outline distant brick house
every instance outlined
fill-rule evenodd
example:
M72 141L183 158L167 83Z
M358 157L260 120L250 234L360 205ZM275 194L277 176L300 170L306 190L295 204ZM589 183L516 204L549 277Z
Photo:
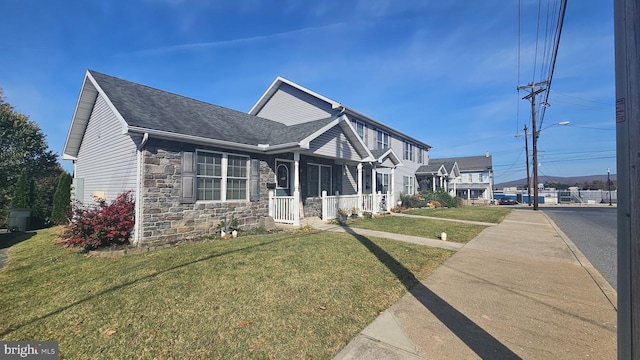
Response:
M239 218L241 230L257 226L262 218L271 216L277 221L298 224L301 216L326 216L342 203L368 211L389 207L398 193L412 186L396 189L396 172L406 181L415 182L413 172L418 166L417 159L426 163L428 146L405 135L401 143L391 145L392 138L399 139L402 134L337 103L327 103L325 98L313 98L316 94L279 77L248 114L174 94L88 70L85 76L64 147L63 158L74 161L74 197L87 204L97 198L112 199L123 191L134 190L136 203L136 221L133 244L146 245L200 237L214 232L219 221ZM364 120L381 135L375 150L369 149L367 136L363 132ZM404 143L404 156L398 156L394 148ZM280 102L287 91L288 109ZM404 163L415 163L405 175Z

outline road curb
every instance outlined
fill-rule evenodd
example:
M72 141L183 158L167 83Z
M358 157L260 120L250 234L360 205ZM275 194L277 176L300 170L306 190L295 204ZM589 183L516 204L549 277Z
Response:
M581 265L589 274L596 284L601 290L603 294L611 304L613 308L617 311L617 292L601 274L571 240L555 223L544 211L541 211L555 231L561 238L576 258Z

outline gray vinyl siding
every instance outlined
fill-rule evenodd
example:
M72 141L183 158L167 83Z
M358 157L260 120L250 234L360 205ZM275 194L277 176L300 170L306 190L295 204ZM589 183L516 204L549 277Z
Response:
M122 134L122 125L100 94L92 111L78 154L76 162L76 178L83 179L84 188L82 202L86 204L93 203L93 195L99 191L104 193L108 202L124 191L136 189L137 166L136 145L130 136Z
M356 166L346 166L345 164L342 178L343 176L342 183L342 189L341 194L346 195L357 194L357 186L358 174Z
M333 113L331 105L291 86L283 83L256 115L271 120L283 123L289 125L297 124L329 117Z
M327 131L311 142L309 151L315 155L326 156L338 159L343 159L347 160L360 161L361 158L357 151L346 137L339 126L335 126Z
M417 164L410 162L403 162L404 166L397 167L395 170L394 177L395 195L397 199L400 193L404 192L404 185L403 181L405 176L412 176L414 179L414 189L417 193L418 189L417 184L415 177L415 172L419 166Z

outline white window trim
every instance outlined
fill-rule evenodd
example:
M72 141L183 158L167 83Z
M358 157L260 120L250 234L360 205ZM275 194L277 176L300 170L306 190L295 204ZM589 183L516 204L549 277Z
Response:
M404 192L408 195L414 195L415 193L415 188L414 177L412 176L404 176Z
M206 150L202 149L196 149L196 167L195 171L196 185L196 202L205 203L235 202L249 201L250 179L250 157L246 155ZM199 153L217 154L222 156L221 163L221 189L220 200L204 200L198 199L199 192L197 185L197 179L202 176L198 174L197 163L197 158ZM235 199L227 200L227 180L229 179L228 174L228 156L246 158L245 166L247 177L246 175L245 199Z
M333 191L333 166L331 165L316 163L309 162L306 167L311 166L325 167L329 168L330 174L330 188L327 194L331 195L331 191ZM321 178L321 172L319 168L318 175L318 197L322 196L322 192L321 187L322 183ZM307 178L307 185L309 188L309 178ZM307 192L308 195L310 192L308 187Z
M367 126L365 122L356 119L352 119L352 121L354 128L355 132L360 136L360 134L358 134L358 125L361 125L362 127L362 134L361 138L364 143L367 144Z
M275 181L276 185L276 189L284 189L286 190L290 188L291 189L293 190L294 184L292 184L293 179L292 172L294 161L289 159L284 159L276 158L275 164L276 163L277 164L276 169L274 176ZM277 172L277 168L280 164L277 163L288 163L289 177L288 181L289 187L289 188L282 188L278 186Z
M389 134L383 130L377 129L376 134L376 149L380 150L383 149L389 149L390 147L391 138ZM387 141L385 145L384 139L386 134L386 139Z
M415 148L414 144L407 141L404 141L404 160L414 161L415 156L414 155Z

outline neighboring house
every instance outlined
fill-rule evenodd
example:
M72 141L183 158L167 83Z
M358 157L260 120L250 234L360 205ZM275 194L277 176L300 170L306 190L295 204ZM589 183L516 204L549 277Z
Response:
M289 125L300 124L321 118L345 115L348 119L363 143L378 162L364 163L364 193L376 192L391 193L394 198L398 198L400 193L414 194L417 190L417 181L415 173L420 166L428 163L428 150L432 147L338 102L317 93L282 77L277 77L271 85L248 113ZM356 177L357 171L353 166L347 164L344 169L344 176L350 178ZM401 161L402 167L398 166Z
M456 161L447 159L430 159L428 165L423 165L416 170L416 177L418 180L420 191L429 190L435 191L441 189L456 197L456 181L460 176L460 171Z
M416 172L416 176L420 179L421 189L425 188L430 189L443 188L451 194L467 200L474 200L478 199L489 200L493 198L493 181L492 156L487 152L485 156L475 156L450 158L430 159L429 165L419 168Z
M74 198L87 204L100 197L109 201L123 191L134 190L136 203L136 214L133 244L145 245L195 238L214 233L220 220L230 221L232 217L239 218L241 230L258 226L262 219L271 216L276 221L298 224L301 216L333 217L338 207L373 212L390 208L396 193L413 187L414 173L403 168L417 168L416 159L403 161L394 150L411 142L407 156L426 160L428 145L418 142L349 109L328 103L311 115L312 103L307 109L294 97L289 122L269 120L262 108L276 108L269 90L249 114L210 104L92 71L87 70L64 147L63 158L74 161ZM367 121L367 134L383 131L380 149L370 150L371 139L358 130L358 121ZM396 177L411 178L412 185L396 190ZM317 106L325 100L317 99Z

